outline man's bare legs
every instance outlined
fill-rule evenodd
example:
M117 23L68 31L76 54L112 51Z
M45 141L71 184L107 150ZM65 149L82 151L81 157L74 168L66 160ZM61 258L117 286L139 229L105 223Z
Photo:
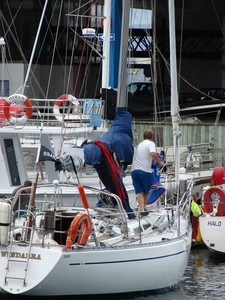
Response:
M140 212L144 212L145 211L145 207L147 204L148 199L149 195L150 194L144 194L146 193L142 192L140 193L139 193L136 195L138 204L139 206Z
M146 194L144 194L144 209L147 204L149 196L150 193Z

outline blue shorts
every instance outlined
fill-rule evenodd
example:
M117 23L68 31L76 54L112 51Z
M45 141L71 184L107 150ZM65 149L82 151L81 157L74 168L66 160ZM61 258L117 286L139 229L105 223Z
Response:
M156 183L156 180L154 172L152 173L145 172L140 170L135 170L131 172L131 173L133 184L136 194L143 192L147 195L150 191L151 185L154 183Z

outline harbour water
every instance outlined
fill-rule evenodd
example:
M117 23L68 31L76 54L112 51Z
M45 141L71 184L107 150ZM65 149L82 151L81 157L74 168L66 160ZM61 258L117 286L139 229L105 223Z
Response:
M194 299L198 300L207 299L213 300L224 299L225 295L225 256L220 256L210 253L208 249L203 247L199 248L192 248L188 265L185 273L183 279L178 286L170 290L157 292L145 292L126 295L100 296L95 297L95 296L88 297L80 296L76 297L72 296L66 297L35 297L34 300L50 300L51 298L55 300L102 300L183 300ZM7 300L12 299L16 300L27 299L23 296L6 296L1 294L1 300ZM137 280L141 280L141 278L137 278ZM31 297L27 297L28 300Z

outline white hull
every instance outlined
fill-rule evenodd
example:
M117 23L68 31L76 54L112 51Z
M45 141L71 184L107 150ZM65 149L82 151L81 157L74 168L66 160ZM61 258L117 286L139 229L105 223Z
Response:
M218 252L224 254L225 254L225 234L224 236L225 228L225 216L215 216L207 214L203 214L203 215L199 217L199 222L201 234L203 241L208 248L212 251Z
M87 208L83 199L83 207L75 206L61 206L57 196L55 200L46 202L35 200L35 210L29 207L25 214L15 218L14 213L9 214L7 208L1 217L0 222L1 236L5 237L0 242L0 288L3 293L39 296L88 295L123 293L147 290L154 290L171 287L179 283L187 266L191 245L192 231L189 216L189 196L180 200L179 206L174 206L168 203L165 207L163 198L154 205L147 205L148 215L140 217L137 209L134 210L135 218L130 220L123 207L120 199L115 195L100 191L101 195L110 196L116 201L117 205L100 207ZM87 187L85 193L88 198Z
M11 250L11 254L19 257L9 262L9 271L6 276L5 270L8 262L8 258L4 256L5 251L9 251L9 247L1 247L1 252L0 263L1 267L0 280L0 285L4 292L15 294L21 294L33 296L87 295L119 293L159 289L174 286L181 280L185 270L189 256L191 241L191 231L186 235L170 241L171 232L167 231L161 235L161 239L168 237L168 241L161 241L157 234L155 238L158 242L153 243L154 239L149 239L149 243L138 243L126 246L110 247L102 247L96 248L90 244L83 248L77 248L70 250L66 250L65 246L51 245L43 247L40 244L32 245L29 263L27 270L26 279L24 279L25 272L26 260L20 256L26 257L29 247L24 247L24 245L15 245Z

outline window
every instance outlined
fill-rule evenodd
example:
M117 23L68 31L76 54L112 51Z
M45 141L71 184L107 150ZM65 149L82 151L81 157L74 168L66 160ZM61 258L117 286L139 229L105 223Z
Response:
M1 79L0 82L0 95L4 97L8 97L9 95L9 80L4 80L3 83Z

